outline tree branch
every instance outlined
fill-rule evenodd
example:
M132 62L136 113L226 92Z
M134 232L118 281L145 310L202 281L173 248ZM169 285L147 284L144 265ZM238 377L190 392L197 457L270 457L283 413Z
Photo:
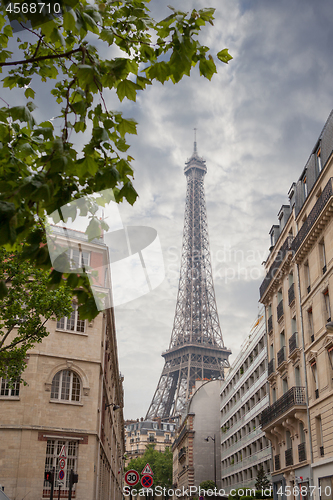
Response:
M37 57L33 57L29 59L25 59L23 60L10 62L0 63L0 67L5 66L24 64L26 64L38 62L43 60L60 58L67 57L68 57L73 54L82 51L83 48L81 46L77 49L74 49L68 52L63 53L59 54L49 55Z

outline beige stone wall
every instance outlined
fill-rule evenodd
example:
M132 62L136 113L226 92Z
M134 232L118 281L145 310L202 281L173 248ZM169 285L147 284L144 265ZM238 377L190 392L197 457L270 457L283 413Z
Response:
M122 408L113 412L112 408L104 408L106 402L113 402L123 406L122 386L119 374L113 316L109 310L107 314L102 313L90 323L86 322L85 333L74 333L57 330L55 321L50 320L47 325L51 334L40 343L29 353L28 364L23 376L28 385L21 385L19 397L4 396L0 397L1 416L0 429L0 482L5 488L6 494L11 498L25 498L25 500L35 500L42 497L47 439L41 439L41 434L61 438L81 436L79 441L77 462L78 466L79 482L76 486L76 498L84 500L105 499L105 493L115 500L122 499L124 440ZM58 371L65 369L73 370L79 375L81 382L81 398L79 402L59 401L51 400L51 386L53 377ZM103 481L100 474L101 456L105 456L106 466ZM102 433L101 416L104 415L104 427ZM99 492L102 488L104 493Z

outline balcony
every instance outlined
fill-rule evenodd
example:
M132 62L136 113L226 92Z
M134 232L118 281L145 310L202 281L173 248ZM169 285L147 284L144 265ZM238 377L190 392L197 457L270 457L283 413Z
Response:
M278 351L277 356L277 362L278 368L280 367L282 363L286 361L286 347L284 346Z
M280 462L280 456L279 454L274 456L274 470L276 471L281 469Z
M262 427L267 426L273 421L280 416L287 412L295 406L306 406L305 387L292 387L280 398L274 403L270 406L262 411L261 417L261 421Z
M272 314L268 319L268 333L270 333L273 329L273 319Z
M330 178L314 206L300 230L294 239L292 243L291 248L295 253L298 252L303 243L307 240L307 245L303 245L304 247L312 245L313 241L318 236L311 235L309 234L317 221L321 215L325 207L333 194L332 183L333 178ZM308 249L304 248L304 253Z
M274 373L275 371L274 362L274 358L268 362L268 377Z
M243 469L257 464L271 457L271 447L269 446L249 456L243 458L237 462L221 469L222 478L230 474L236 473L238 471Z
M292 448L288 448L290 449L285 450L285 461L286 467L293 465L293 452Z
M295 298L295 296L294 283L289 287L288 292L288 303L290 307L293 302L294 302Z
M298 444L298 456L299 462L302 462L307 460L306 455L306 446L305 442Z
M288 251L291 249L293 238L290 236L288 236L280 248L275 259L273 263L270 267L268 272L260 287L260 297L261 299L273 279L281 265L286 256Z
M283 300L281 300L278 305L277 308L277 317L278 321L281 319L284 313L283 308Z
M186 457L186 448L184 447L182 447L179 452L178 455L178 460L180 461Z
M289 339L289 356L291 356L294 351L298 348L298 334L296 331Z

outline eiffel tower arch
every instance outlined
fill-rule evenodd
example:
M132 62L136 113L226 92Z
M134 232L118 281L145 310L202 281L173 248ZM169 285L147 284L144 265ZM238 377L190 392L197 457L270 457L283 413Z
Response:
M207 172L205 160L198 156L195 140L193 154L185 165L184 173L187 179L187 186L180 277L174 322L169 349L162 354L165 364L155 393L145 419L162 418L169 418L178 414L184 408L196 379L224 378L224 368L230 367L228 359L231 352L224 344L217 310L211 265L204 186L204 177Z

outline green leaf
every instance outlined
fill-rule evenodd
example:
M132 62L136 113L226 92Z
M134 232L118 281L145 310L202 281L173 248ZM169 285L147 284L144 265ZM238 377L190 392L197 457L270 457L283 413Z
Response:
M209 59L201 59L199 65L200 75L202 75L208 79L211 80L213 74L217 72L215 64L213 60Z
M64 29L75 34L77 31L76 23L77 19L75 12L71 9L72 10L65 11L63 15L63 25Z
M137 122L136 122L132 119L127 120L125 119L121 119L120 123L118 125L118 131L123 139L126 133L132 134L136 134L137 133L136 128Z
M227 64L228 64L229 59L230 60L234 58L228 53L228 49L224 49L217 53L217 55L218 59Z
M98 165L95 161L93 157L89 156L86 156L82 162L79 165L80 174L86 174L95 175L98 170ZM81 161L79 160L78 164Z
M8 290L4 280L1 280L0 283L0 300L1 300L6 296L8 295Z
M114 34L111 30L107 29L102 29L99 37L101 40L105 41L110 45L112 45L114 41Z
M125 79L120 82L117 87L117 94L121 102L126 96L129 100L136 101L136 90L141 88L139 86L130 80Z
M131 182L129 181L123 186L119 193L119 197L121 198L125 197L128 202L132 205L133 205L136 200L138 196L138 194L134 188Z
M26 89L25 93L25 97L28 98L34 98L35 96L35 92L30 87Z

